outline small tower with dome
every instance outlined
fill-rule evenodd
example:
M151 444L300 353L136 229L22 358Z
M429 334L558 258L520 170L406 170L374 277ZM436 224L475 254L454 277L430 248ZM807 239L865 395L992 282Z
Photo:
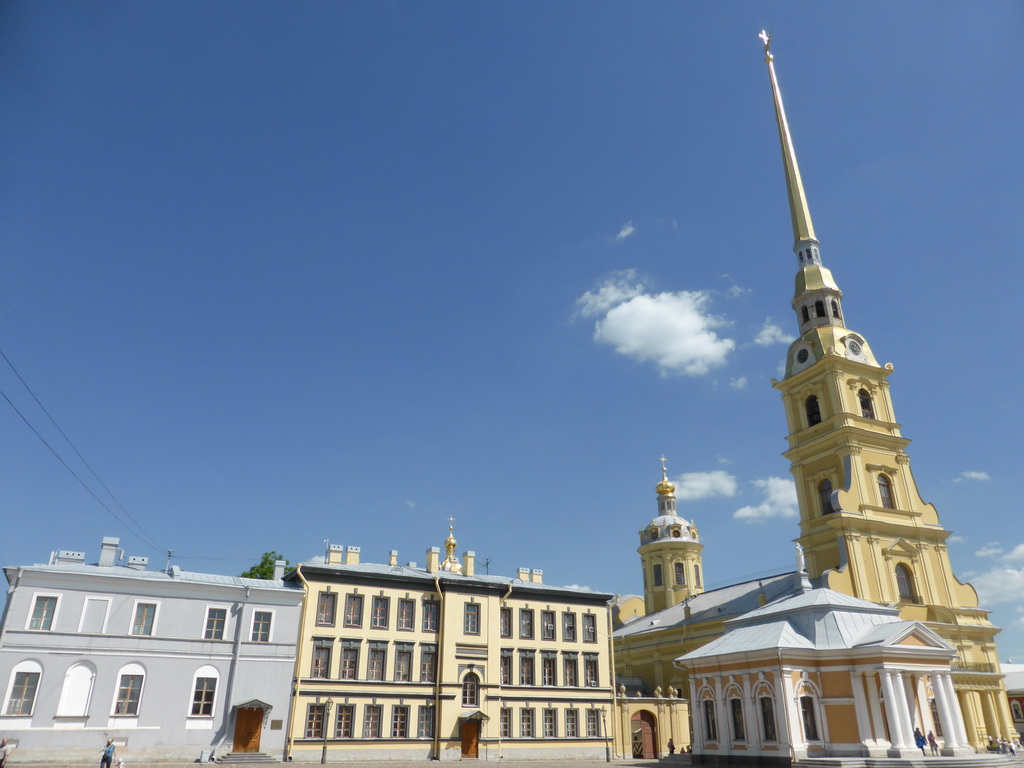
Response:
M643 573L645 612L649 614L668 608L704 591L701 552L703 548L700 542L696 524L677 515L676 509L675 486L667 477L666 459L662 457L662 480L656 485L658 509L658 515L639 531L640 545L637 551L640 555Z

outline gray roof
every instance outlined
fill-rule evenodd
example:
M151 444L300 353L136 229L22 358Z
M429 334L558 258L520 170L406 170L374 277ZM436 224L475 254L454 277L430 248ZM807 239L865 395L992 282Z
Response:
M1012 692L1020 693L1024 692L1024 664L1016 664L1008 662L1001 664L1001 669L1005 676L1004 684L1007 691Z
M153 571L133 568L121 565L101 566L96 564L74 563L57 563L53 564L37 564L29 566L3 568L10 584L19 570L26 572L73 574L106 578L115 578L168 583L190 583L237 587L247 587L264 590L280 590L295 591L296 585L278 580L269 580L246 578L235 576L185 571L177 566L173 566L166 571Z

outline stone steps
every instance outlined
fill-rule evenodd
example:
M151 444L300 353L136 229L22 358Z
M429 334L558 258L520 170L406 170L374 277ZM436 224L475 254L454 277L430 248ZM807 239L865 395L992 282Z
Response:
M265 753L236 753L232 752L222 757L218 758L217 762L223 764L241 764L264 763L277 763L281 761Z

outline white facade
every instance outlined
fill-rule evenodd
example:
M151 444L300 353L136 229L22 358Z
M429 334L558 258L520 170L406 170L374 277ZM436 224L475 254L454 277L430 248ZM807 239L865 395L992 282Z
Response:
M4 568L9 586L0 639L0 732L17 745L18 760L95 760L107 738L113 738L124 760L197 759L208 749L221 757L234 749L282 756L303 591L283 582L187 572L175 566L165 571L146 571L146 558L128 558L128 565L116 564L119 540L105 538L98 564L84 564L84 553L65 550L52 554L50 564Z

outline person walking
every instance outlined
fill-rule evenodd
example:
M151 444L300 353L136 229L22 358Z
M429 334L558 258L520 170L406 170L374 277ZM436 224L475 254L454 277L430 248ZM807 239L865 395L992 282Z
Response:
M919 728L915 728L914 733L915 743L917 747L922 751L922 756L926 756L925 750L925 746L927 742L925 737Z
M4 768L8 760L9 753L14 750L14 746L9 744L9 740L7 738L3 738L0 742L0 768Z
M929 731L927 736L927 740L931 750L933 756L939 756L939 746L933 731Z
M112 739L108 739L106 745L103 749L101 755L101 768L112 768L112 764L115 756L116 748Z

